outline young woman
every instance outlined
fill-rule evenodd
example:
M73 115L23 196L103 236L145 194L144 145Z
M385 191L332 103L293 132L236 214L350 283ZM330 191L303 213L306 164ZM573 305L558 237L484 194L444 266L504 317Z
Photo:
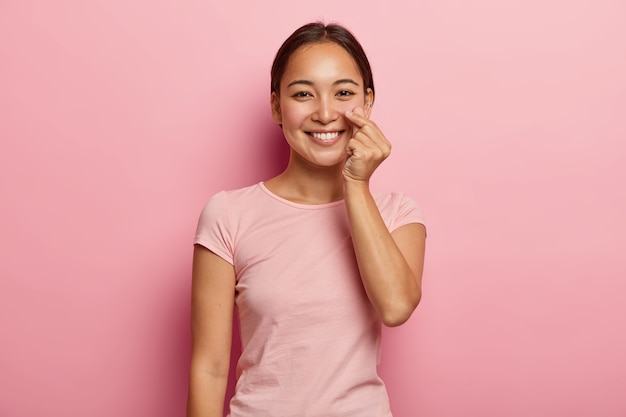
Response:
M237 305L243 350L238 362L236 392L230 403L230 416L261 417L390 417L391 413L386 389L377 372L382 324L394 327L405 322L420 302L425 236L421 212L412 200L397 192L373 197L368 180L390 153L391 145L374 122L369 119L374 99L374 87L370 65L358 41L343 26L312 23L297 29L280 48L272 65L271 104L274 121L281 126L291 154L286 169L275 178L239 190L220 192L211 198L200 216L194 248L192 302L192 347L188 417L221 417L229 367L234 309Z

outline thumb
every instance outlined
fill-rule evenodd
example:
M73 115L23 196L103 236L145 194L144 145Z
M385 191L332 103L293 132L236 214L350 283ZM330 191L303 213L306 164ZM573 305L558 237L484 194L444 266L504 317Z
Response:
M349 122L352 128L351 133L351 137L354 137L360 128L361 126L359 122L355 121L353 117L354 115L365 118L366 117L364 111L365 110L361 107L356 107L351 111L346 112L348 122Z

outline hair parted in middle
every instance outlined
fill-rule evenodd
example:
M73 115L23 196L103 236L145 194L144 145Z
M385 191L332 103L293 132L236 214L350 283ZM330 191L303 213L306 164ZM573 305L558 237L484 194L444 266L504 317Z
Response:
M337 44L344 48L349 55L353 58L359 70L364 81L364 91L370 88L373 94L374 90L374 85L371 67L368 59L361 45L352 33L344 27L338 24L330 24L326 25L320 22L313 22L300 27L288 37L279 49L275 57L271 70L271 92L280 95L280 83L285 71L290 58L302 46L315 43L323 43L328 42Z

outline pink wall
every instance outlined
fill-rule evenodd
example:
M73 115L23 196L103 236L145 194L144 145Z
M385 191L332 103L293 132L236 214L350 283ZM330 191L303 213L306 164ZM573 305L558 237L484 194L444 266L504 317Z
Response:
M38 1L6 0L0 2L0 331L0 417L155 416L183 415L189 350L188 309L191 242L198 213L210 194L265 179L281 170L286 152L278 130L272 125L268 105L269 65L279 44L298 25L317 18L334 19L351 27L364 44L374 66L378 95L373 116L394 144L393 157L380 168L375 189L400 189L418 199L427 214L429 233L423 302L413 318L402 328L387 330L381 372L386 377L396 417L626 416L626 354L626 279L626 4L615 0L575 1L481 0L466 2L443 0L375 2L323 0L306 6L291 0L256 2L83 0Z

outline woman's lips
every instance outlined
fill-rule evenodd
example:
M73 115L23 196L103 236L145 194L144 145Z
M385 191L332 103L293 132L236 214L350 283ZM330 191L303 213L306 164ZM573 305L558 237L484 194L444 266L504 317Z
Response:
M342 135L346 131L333 131L331 132L307 132L307 134L313 138L318 142L327 145L333 144L333 143L337 142Z

